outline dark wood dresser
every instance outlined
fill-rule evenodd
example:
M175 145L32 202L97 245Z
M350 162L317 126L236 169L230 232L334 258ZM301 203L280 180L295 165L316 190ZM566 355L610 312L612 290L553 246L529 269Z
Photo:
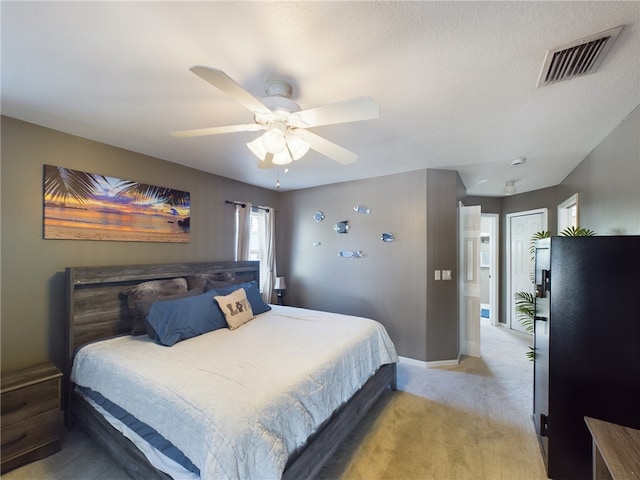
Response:
M534 334L534 420L548 476L555 480L591 479L593 474L592 438L584 416L640 430L640 323L638 313L638 293L640 289L640 236L592 236L588 237L553 237L536 242L536 263L535 274L537 294L535 301ZM640 477L622 477L627 480Z
M60 450L61 440L61 418L60 407L62 373L49 361L35 366L9 372L3 372L2 376L0 397L1 415L0 435L1 447L1 461L0 472L3 473L30 462L44 458Z

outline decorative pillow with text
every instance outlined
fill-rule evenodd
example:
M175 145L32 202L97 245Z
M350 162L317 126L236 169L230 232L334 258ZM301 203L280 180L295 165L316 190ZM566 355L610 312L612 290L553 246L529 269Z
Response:
M254 318L254 315L250 304L247 298L244 288L240 288L225 296L216 296L214 297L224 315L228 325L231 330L237 329L239 327Z

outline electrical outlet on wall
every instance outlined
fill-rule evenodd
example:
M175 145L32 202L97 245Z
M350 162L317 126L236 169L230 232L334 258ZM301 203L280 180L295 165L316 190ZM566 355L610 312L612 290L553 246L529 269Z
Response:
M451 274L451 270L442 270L442 279L445 280L451 280L452 278Z

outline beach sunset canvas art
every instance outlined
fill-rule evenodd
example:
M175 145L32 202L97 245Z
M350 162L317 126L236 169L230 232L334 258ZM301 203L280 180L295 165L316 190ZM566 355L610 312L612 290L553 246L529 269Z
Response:
M79 171L57 166L44 165L44 239L105 240L151 242L190 242L190 193L186 192L98 174Z

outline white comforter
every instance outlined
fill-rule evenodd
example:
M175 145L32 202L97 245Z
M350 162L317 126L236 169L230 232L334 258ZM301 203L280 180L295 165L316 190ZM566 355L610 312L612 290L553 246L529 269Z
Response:
M221 329L166 347L156 345L146 336L136 337L126 336L87 345L76 354L71 381L100 393L158 431L184 453L200 470L202 479L275 479L281 477L288 458L329 415L353 394L383 364L398 362L395 349L382 324L368 319L274 305L272 310L263 314L236 330Z

